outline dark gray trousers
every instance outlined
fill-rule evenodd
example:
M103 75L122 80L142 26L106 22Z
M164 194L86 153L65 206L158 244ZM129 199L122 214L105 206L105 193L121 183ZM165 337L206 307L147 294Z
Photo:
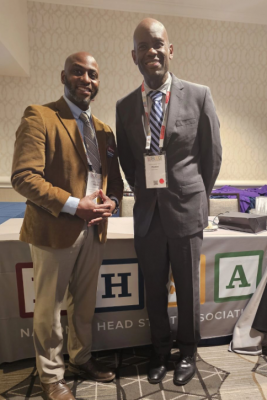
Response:
M178 310L177 344L180 350L183 355L193 355L197 349L197 345L200 339L200 313L199 290L199 263L200 253L203 237L203 232L201 231L194 235L181 238L169 239L165 233L160 218L158 207L156 207L152 221L148 232L145 237L141 237L135 236L135 247L139 263L143 273L146 291L146 305L150 322L151 335L152 343L157 354L168 354L172 346L172 342L170 326L168 314L168 291L167 286L169 278L169 266L171 265L176 290Z

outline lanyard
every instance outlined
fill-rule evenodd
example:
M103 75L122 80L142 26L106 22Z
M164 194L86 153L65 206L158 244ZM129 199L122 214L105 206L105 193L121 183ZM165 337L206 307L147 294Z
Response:
M146 140L146 150L150 150L151 142L151 131L149 121L148 109L147 102L147 97L145 91L144 84L144 80L141 87L141 91L144 109L146 117L146 119L145 117L147 129ZM162 148L164 140L167 121L167 110L170 98L170 84L166 93L165 104L165 109L162 126L161 127L160 138L159 147Z

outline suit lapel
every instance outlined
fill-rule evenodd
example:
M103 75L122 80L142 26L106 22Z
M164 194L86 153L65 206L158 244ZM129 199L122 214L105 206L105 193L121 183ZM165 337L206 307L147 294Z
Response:
M176 123L178 115L180 114L182 101L184 93L183 90L184 87L182 83L176 76L172 75L171 95L170 100L169 107L167 124L166 129L166 133L164 145L164 148L166 148L168 144Z
M137 132L142 132L142 133L138 138L141 148L142 146L143 152L145 152L146 142L146 126L148 122L145 114L143 102L141 92L141 87L138 93L138 95L137 110L136 115L140 115L141 114L141 119L138 120L138 124Z
M70 137L85 166L88 168L88 165L86 156L80 132L79 131L77 124L70 109L65 101L63 97L62 97L56 102L56 106L58 110L57 114L60 120Z
M103 124L96 118L92 115L92 118L95 129L98 146L100 158L102 169L102 175L104 178L107 174L107 159L106 154L107 150L106 145L106 136L103 132Z
M146 142L146 131L145 127L147 123L145 114L144 109L141 92L141 86L137 89L136 96L136 97L133 103L133 110L134 110L132 114L135 120L131 121L131 124L134 128L136 141L138 142L138 145L144 154L145 150Z

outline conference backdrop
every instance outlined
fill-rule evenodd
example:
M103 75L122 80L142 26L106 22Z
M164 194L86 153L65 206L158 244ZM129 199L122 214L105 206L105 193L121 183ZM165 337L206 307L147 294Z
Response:
M267 146L266 128L267 124L266 90L267 84L267 26L250 24L156 15L150 14L165 24L174 47L174 58L171 64L171 69L179 78L210 86L221 123L223 151L223 162L219 180L266 180L267 176L266 160ZM10 176L15 132L25 108L30 104L42 104L55 100L61 96L63 88L60 82L60 72L63 67L65 58L71 53L81 50L89 51L94 55L100 67L100 92L92 106L94 114L115 129L115 107L116 101L141 84L141 76L131 57L133 31L141 19L149 15L145 14L103 10L81 7L39 3L28 1L28 7L30 62L30 76L25 78L0 76L0 176Z

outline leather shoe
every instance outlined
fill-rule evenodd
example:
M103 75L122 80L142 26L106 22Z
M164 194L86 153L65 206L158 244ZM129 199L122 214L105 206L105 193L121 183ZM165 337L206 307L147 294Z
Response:
M48 400L75 400L75 399L70 390L64 379L54 383L48 384L46 384L41 382L41 386Z
M176 365L174 372L174 374L173 383L178 386L181 386L187 384L193 377L195 375L196 369L195 355L193 356L183 356L181 355L180 359Z
M166 375L167 371L167 365L169 357L169 355L167 355L155 354L151 359L148 366L148 379L149 383L154 384L160 383Z
M73 373L77 375L80 375L86 379L91 379L98 382L108 382L112 381L115 377L115 372L111 370L110 370L104 366L93 357L91 357L87 362L81 365L76 365L69 362L68 370Z

